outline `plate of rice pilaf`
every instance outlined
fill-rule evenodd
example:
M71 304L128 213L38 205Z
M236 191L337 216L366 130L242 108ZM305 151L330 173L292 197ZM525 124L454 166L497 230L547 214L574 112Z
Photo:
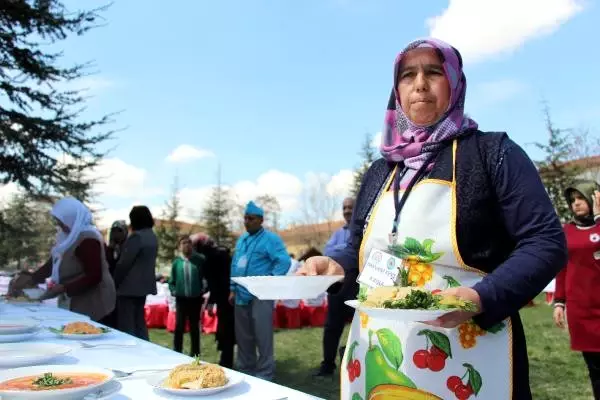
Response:
M47 328L53 333L59 336L67 339L84 340L103 337L112 331L110 329L96 326L88 322L78 321L61 326L61 328Z

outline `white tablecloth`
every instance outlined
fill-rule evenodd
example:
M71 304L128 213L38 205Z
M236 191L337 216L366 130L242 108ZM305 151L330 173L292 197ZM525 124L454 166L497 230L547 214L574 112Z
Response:
M86 343L130 343L135 342L135 347L103 347L92 349L83 349L78 342L59 338L45 330L30 341L22 342L24 346L31 342L48 342L72 345L73 351L65 356L54 360L52 364L82 364L128 371L137 369L162 368L171 368L178 364L190 362L191 358L163 347L133 337L118 331L111 332L106 338L89 340ZM278 399L299 400L318 399L318 398L286 387L241 374L244 378L244 382L230 389L215 395L200 397L207 400L223 399L274 400ZM29 306L4 304L0 303L0 318L15 317L26 317L40 320L45 327L59 327L68 322L87 319L86 317L58 308L47 305ZM174 397L155 390L145 382L148 375L140 375L135 378L121 379L122 391L111 398L115 400L134 399L175 399L184 397ZM232 371L235 375L240 373Z

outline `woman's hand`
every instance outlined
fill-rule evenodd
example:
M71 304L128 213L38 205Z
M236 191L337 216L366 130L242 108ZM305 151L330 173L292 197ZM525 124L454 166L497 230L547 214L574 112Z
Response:
M31 275L27 273L22 272L10 280L8 290L8 295L14 297L18 296L23 289L32 286L33 282L33 279Z
M230 305L234 306L235 304L235 292L231 291L229 295L228 300L230 304Z
M49 299L56 297L65 292L65 288L64 285L60 284L55 284L48 288L46 291L39 299L41 301Z
M474 289L467 287L457 287L448 289L437 294L440 295L451 295L473 303L476 305L478 311L474 312L464 311L453 311L445 314L432 321L424 322L430 325L445 328L454 328L463 323L469 320L474 316L478 314L482 311L481 301L478 293Z
M600 215L600 191L595 190L593 194L593 215L594 217Z
M303 265L296 271L296 275L310 276L323 275L344 275L344 271L342 267L336 262L332 259L328 257L324 256L315 256L307 259Z
M565 322L565 312L564 307L560 306L555 306L554 309L553 314L553 318L555 325L559 328L564 329L566 325Z

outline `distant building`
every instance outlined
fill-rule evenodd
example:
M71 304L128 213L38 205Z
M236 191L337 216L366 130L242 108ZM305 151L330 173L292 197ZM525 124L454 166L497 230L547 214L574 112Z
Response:
M566 165L572 165L582 170L582 172L577 176L582 179L588 179L593 180L600 183L600 155L596 156L588 157L572 161Z
M284 230L278 232L285 244L289 252L298 255L303 253L310 248L314 247L322 252L325 245L333 233L345 224L344 220L333 221L316 224L298 225L293 225Z

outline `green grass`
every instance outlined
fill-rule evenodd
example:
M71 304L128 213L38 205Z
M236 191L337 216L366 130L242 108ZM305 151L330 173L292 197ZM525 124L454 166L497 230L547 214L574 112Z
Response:
M555 328L552 322L552 309L544 304L539 298L536 307L524 309L521 313L527 337L530 366L530 377L534 400L585 400L593 398L586 368L580 354L570 351L568 333ZM334 379L327 378L314 379L311 374L321 362L321 348L322 328L305 328L298 330L283 330L275 332L275 342L277 383L330 400L339 399L339 379L337 375ZM217 362L218 358L213 335L202 336L202 359L209 362ZM164 330L150 330L150 340L165 347L172 348L172 334ZM188 353L189 339L186 334L185 348ZM345 343L345 334L341 343Z

